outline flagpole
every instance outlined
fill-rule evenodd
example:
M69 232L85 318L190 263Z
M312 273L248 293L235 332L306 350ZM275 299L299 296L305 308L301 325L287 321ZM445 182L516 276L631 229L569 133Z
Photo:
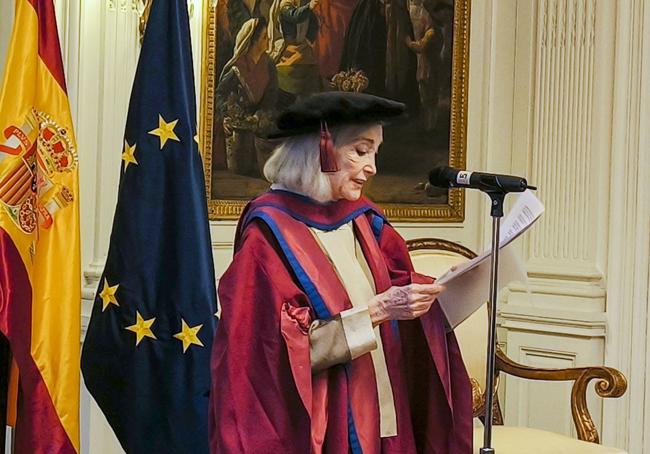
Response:
M1 435L1 440L3 447L3 452L6 452L6 438L7 416L9 397L9 390L11 366L11 354L9 341L4 335L0 335L0 406L0 422L5 429Z
M9 454L15 454L15 428L14 428L10 426L5 426L5 436L6 436L7 429L9 432ZM4 448L6 453L7 443L6 437L5 439Z

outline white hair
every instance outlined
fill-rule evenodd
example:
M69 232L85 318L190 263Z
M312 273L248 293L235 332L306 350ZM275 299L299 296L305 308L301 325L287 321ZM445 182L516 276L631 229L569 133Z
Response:
M321 172L320 163L320 133L311 133L289 137L276 147L264 167L263 172L265 177L270 183L279 185L291 191L305 195L319 202L332 201L332 191L329 179L325 173ZM363 125L350 125L331 129L332 138L334 145L335 153L339 153L339 148L353 140L373 125L368 123Z

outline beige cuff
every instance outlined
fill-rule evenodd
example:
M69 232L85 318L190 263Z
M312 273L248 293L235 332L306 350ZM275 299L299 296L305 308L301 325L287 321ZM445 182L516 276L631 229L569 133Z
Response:
M377 348L377 340L367 308L353 308L342 312L329 321L316 320L311 324L309 334L311 367L314 374L335 365L345 363Z
M319 320L312 321L309 332L310 350L310 356L312 373L317 373L332 366L345 363L351 360L349 351L340 317L337 315L332 319L327 321Z
M352 359L358 358L364 354L377 348L377 339L374 332L368 308L366 307L357 307L341 312L340 315L349 351Z

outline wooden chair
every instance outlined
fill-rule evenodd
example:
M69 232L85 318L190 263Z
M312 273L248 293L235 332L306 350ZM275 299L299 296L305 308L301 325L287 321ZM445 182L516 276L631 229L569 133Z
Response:
M577 432L578 440L555 433L527 428L503 426L503 419L497 395L494 400L493 423L493 446L498 454L545 453L558 453L577 454L624 453L624 451L599 445L599 435L588 408L586 394L589 383L594 379L596 393L602 397L621 397L627 389L626 377L616 369L601 366L563 369L541 369L519 364L509 359L501 349L496 350L496 382L498 387L499 374L504 373L525 379L555 381L572 381L571 404L572 417ZM472 384L474 416L482 419L485 409L485 385L486 355L488 332L488 304L485 310L477 311L460 325L455 330ZM438 239L414 239L406 242L416 271L431 276L439 276L450 267L477 256L474 252L454 242ZM483 445L482 427L475 430L474 438L475 452Z

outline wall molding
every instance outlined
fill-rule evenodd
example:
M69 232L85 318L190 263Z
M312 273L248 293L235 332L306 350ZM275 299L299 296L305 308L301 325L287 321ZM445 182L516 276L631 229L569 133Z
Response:
M584 328L587 324L582 323L578 326L570 327L570 331L564 331L568 324L562 320L556 320L551 324L540 315L531 321L523 315L524 322L507 330L507 353L513 360L533 367L554 368L577 367L602 363L603 325ZM550 382L518 379L507 375L505 381L506 395L505 415L506 424L527 426L564 434L572 437L576 436L571 414L570 404L571 382ZM601 427L600 417L602 413L603 400L596 397L594 393L588 393L588 404L597 427Z
M530 308L520 308L508 306L506 310L502 307L499 313L500 327L512 331L551 334L570 336L577 338L592 339L603 339L606 335L607 325L605 313L581 313L568 311L552 314L546 309ZM584 315L591 315L589 318Z

